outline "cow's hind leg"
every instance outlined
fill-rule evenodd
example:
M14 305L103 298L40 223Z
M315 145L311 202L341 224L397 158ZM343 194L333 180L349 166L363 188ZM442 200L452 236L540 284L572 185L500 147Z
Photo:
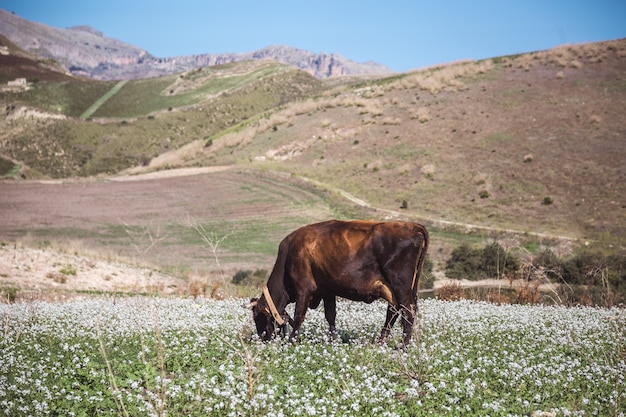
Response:
M377 343L383 343L389 335L393 326L398 318L398 317L402 316L403 338L403 346L407 347L411 340L412 336L416 307L410 305L408 306L402 305L398 307L388 304L386 320Z
M386 318L381 334L378 340L378 343L382 344L390 334L391 330L397 319L400 313L396 307L391 304L388 304Z
M401 308L402 321L403 331L403 346L406 348L409 344L411 340L412 336L415 313L416 308L412 305L407 306L403 305L399 308Z
M336 300L335 296L328 296L324 298L324 309L325 317L329 325L330 335L331 333L331 338L335 339L337 337L336 326Z

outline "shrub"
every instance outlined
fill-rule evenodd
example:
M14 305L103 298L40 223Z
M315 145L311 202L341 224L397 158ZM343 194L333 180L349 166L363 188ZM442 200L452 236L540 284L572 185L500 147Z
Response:
M565 285L560 285L558 295L563 303L570 305L603 305L608 307L626 300L626 256L619 254L606 255L589 249L585 249L566 259L560 259L549 250L542 252L533 262L533 266L545 268L547 277Z
M77 271L75 267L71 264L68 264L64 266L64 267L60 269L60 273L67 276L68 275L77 275Z
M485 247L482 252L480 268L488 277L497 278L510 274L514 274L519 270L520 264L519 259L506 250L497 242L493 242Z
M465 243L454 249L446 264L446 275L451 278L476 280L485 277L497 278L506 275L515 273L519 270L520 262L518 258L506 250L497 242L493 242L482 249L476 248L472 248Z
M47 278L51 279L56 283L61 284L65 284L67 281L67 275L63 273L54 271L52 272L48 272L46 275Z
M232 283L238 285L242 284L251 274L252 276L252 271L250 270L240 270L236 272L232 278Z
M248 285L259 286L264 284L267 278L268 272L266 269L256 269L255 271L247 270L240 270L235 273L232 279L232 283L236 285Z
M6 288L4 291L0 292L1 298L3 302L6 301L9 303L13 303L16 302L17 298L18 290L15 288Z
M560 259L549 249L545 249L533 258L532 265L535 268L541 268L549 279L555 279L560 277L562 263Z
M469 279L477 279L479 274L481 259L481 249L472 248L466 244L462 244L453 250L446 264L446 275L451 278L460 279L466 278Z
M464 291L462 287L461 287L459 283L454 282L454 283L447 284L443 286L437 290L437 298L441 300L448 301L456 301L461 300L464 296Z
M549 205L553 204L553 199L550 197L545 197L542 202L543 205Z

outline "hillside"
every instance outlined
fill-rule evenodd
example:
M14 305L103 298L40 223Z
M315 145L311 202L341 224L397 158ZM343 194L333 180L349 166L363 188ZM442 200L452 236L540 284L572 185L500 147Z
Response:
M0 50L4 52L0 54L2 58L2 70L0 70L0 85L6 86L8 82L27 75L32 80L61 81L72 79L67 71L54 60L42 58L36 55L26 52L17 46L4 36L0 35Z
M81 79L60 83L39 81L28 92L0 94L6 112L1 121L0 153L29 167L21 173L26 176L60 177L109 174L125 170L140 172L176 167L233 165L251 172L305 179L326 190L346 192L389 215L429 221L437 225L465 230L464 224L622 243L626 234L626 172L623 163L626 146L626 40L567 46L552 50L475 62L461 62L385 78L323 82L299 70L266 61L253 61L206 68L154 79L130 81L97 109L89 121L77 118L92 104L113 87L114 83ZM35 108L67 119L25 117L24 108Z
M73 78L59 82L33 82L27 91L17 93L13 91L0 92L0 102L4 103L5 113L1 121L0 154L31 169L23 175L36 177L41 175L55 178L104 174L111 174L136 165L146 165L153 158L171 149L177 149L195 140L204 140L240 122L263 114L290 101L316 94L324 88L319 80L297 69L270 61L250 61L195 70L184 74L141 80L131 80L112 96L102 100L118 83L110 81L96 81L83 78ZM9 61L11 57L0 56L0 64ZM87 113L90 119L82 119ZM0 73L6 70L2 65Z
M103 80L139 79L163 76L192 70L198 68L244 61L269 59L301 69L318 78L324 78L351 75L391 74L393 71L383 65L371 62L357 63L337 53L316 53L286 46L270 46L257 51L219 54L204 53L186 56L168 57L157 57L139 47L114 39L106 37L102 32L88 26L80 26L64 29L26 20L8 11L0 9L0 34L6 37L23 49L34 54L57 61L73 74Z

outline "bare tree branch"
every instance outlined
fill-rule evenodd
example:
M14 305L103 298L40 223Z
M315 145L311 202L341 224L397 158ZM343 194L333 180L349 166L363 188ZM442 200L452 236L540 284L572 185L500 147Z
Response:
M153 231L152 221L144 228L143 228L138 231L133 230L134 227L122 221L120 222L124 225L124 230L131 240L133 248L140 254L146 254L155 246L160 242L167 238L167 235L161 233L160 224L155 225L157 230ZM146 239L148 243L146 244Z
M203 225L198 223L194 218L189 215L187 215L185 226L189 227L196 231L206 246L204 247L210 250L219 269L222 281L225 281L225 277L224 272L219 260L218 253L218 248L221 243L236 232L236 224L232 224L230 231L225 234L218 234L214 229L208 229Z

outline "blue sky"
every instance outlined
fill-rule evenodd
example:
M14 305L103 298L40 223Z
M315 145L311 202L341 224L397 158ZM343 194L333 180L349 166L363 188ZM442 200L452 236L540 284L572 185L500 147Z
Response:
M432 65L466 59L478 59L546 49L559 45L606 40L626 37L626 0L443 0L311 1L236 0L202 1L181 0L164 2L151 0L0 0L0 8L11 11L26 19L61 28L88 24L108 36L139 47L158 57L208 53L248 52L272 45L287 45L315 52L339 53L357 62L372 61L384 64L396 71L406 71Z

